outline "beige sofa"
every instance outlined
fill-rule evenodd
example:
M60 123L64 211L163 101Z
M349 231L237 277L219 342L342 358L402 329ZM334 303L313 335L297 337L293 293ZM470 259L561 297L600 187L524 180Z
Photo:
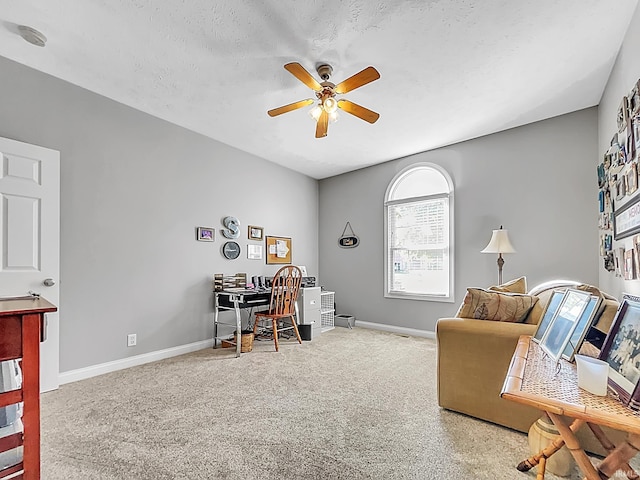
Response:
M576 282L559 281L546 283L527 292L538 297L537 302L522 323L513 323L463 318L440 318L436 326L436 335L438 347L438 400L441 407L526 433L541 414L539 410L502 399L500 394L508 368L520 335L533 335L554 289L579 288L600 292L594 287L580 285ZM602 292L604 309L596 324L597 330L607 333L619 304L614 298ZM588 428L583 428L578 435L586 450L601 454L606 454ZM621 432L606 431L614 443L623 438Z

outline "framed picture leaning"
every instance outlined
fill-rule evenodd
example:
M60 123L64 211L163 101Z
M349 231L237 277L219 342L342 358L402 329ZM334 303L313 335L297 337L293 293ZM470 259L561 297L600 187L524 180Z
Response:
M640 379L640 297L625 294L602 347L599 358L609 363L609 374L608 383L609 387L619 398L622 403L636 410L640 410L640 391L638 387Z
M563 297L562 302L555 314L550 324L540 342L540 346L544 352L556 362L560 359L583 312L587 306L591 298L591 294L584 291L572 289L567 289Z

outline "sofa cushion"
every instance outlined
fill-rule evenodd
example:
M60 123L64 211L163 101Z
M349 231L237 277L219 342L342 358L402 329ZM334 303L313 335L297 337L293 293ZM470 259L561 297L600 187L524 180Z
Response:
M527 293L526 277L522 276L522 277L515 279L497 286L493 286L489 287L489 290L508 293L516 293L523 294Z
M478 288L468 288L467 293L461 306L456 316L459 318L468 318L509 322L520 322L525 319L528 313L538 300L538 298L534 296L523 294L497 292Z

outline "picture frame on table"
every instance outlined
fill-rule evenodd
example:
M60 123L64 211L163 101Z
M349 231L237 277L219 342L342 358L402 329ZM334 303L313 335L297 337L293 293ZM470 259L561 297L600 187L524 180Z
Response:
M263 238L264 229L265 228L256 226L250 225L248 227L248 239L261 241Z
M598 314L603 299L597 295L591 295L590 299L588 303L580 316L571 336L562 353L562 358L570 362L573 362L575 354L578 353L582 345L589 330Z
M543 337L557 311L557 310L561 303L565 292L561 290L556 290L552 292L551 296L535 332L531 339L538 344Z
M562 301L545 333L540 342L540 346L547 355L557 363L560 359L584 311L591 299L591 293L574 289L567 289L563 297Z
M197 227L196 233L196 237L198 241L211 242L215 241L215 229L208 227Z
M638 387L640 380L640 297L623 294L623 299L615 316L601 350L599 358L609 364L608 387L620 400L624 404L635 410L640 410L640 391Z

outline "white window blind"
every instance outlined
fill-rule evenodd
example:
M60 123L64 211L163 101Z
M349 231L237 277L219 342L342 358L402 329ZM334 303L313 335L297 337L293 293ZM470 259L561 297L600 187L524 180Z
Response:
M449 279L448 258L449 252L448 197L402 203L388 206L389 258L389 292L449 296Z

